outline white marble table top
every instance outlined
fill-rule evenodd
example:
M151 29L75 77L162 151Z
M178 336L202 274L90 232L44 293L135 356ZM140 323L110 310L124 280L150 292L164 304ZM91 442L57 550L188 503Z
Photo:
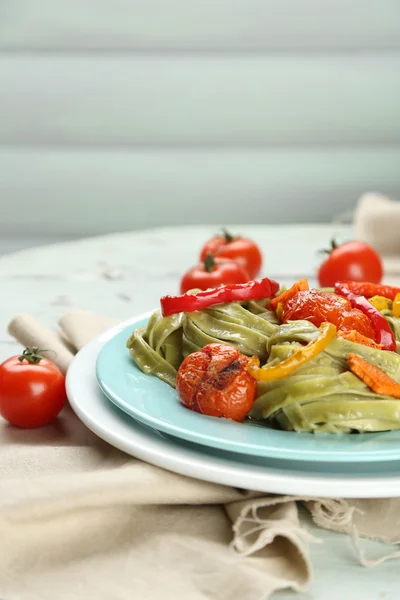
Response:
M209 237L218 231L218 227L199 226L183 228L172 228L111 235L27 250L0 257L1 294L0 299L0 360L20 350L19 346L7 334L7 322L17 313L26 312L53 328L61 314L72 307L79 307L123 319L152 309L157 306L160 296L178 292L180 277L184 271L196 263L201 245ZM303 595L283 592L276 595L281 600L300 598L306 600L336 600L340 598L355 600L398 600L400 587L399 562L390 561L371 571L359 566L346 536L318 530L309 522L307 527L325 543L314 546L312 551L315 568L315 582L311 590ZM259 243L264 255L263 274L287 284L307 275L312 283L321 257L316 251L329 246L330 239L335 236L339 242L351 239L351 227L341 225L281 226L249 226L241 227L239 233L251 237ZM365 542L366 553L383 553L376 544Z

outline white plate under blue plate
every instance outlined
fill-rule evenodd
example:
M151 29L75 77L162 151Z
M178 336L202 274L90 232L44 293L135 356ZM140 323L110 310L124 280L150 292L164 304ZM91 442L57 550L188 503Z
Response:
M99 336L78 353L67 373L67 392L72 408L84 423L101 438L123 451L147 462L183 475L212 482L264 492L308 496L372 498L400 496L400 465L397 461L364 464L338 463L297 462L255 457L231 453L185 442L158 432L142 425L114 406L101 391L95 378L95 365L100 350L120 328L116 328Z
M149 317L142 315L129 321L115 329L112 336L100 352L96 365L97 379L102 390L114 404L138 421L157 430L193 443L200 444L217 449L248 455L278 459L326 462L366 462L396 460L400 459L400 431L359 434L318 434L281 431L249 423L238 423L225 419L210 417L191 411L182 406L178 399L175 389L153 376L143 374L134 362L126 348L126 342L134 328L144 325Z

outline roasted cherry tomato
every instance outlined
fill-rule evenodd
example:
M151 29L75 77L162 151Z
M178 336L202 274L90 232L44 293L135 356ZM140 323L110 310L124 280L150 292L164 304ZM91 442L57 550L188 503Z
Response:
M37 348L27 348L21 356L16 355L3 362L0 366L0 413L2 417L12 424L24 428L33 428L42 426L53 420L59 413L63 407L66 399L65 377L52 361L41 356Z
M338 246L332 240L332 247L327 258L321 265L318 271L318 279L321 287L333 287L336 282L344 280L372 282L377 284L381 282L383 275L383 267L381 259L377 252L370 246L363 242L354 241L348 242Z
M191 354L184 360L178 371L176 386L178 395L182 403L189 409L211 416L228 418L237 421L242 421L251 409L255 399L257 383L253 376L246 369L249 358L239 353L238 349L225 344L213 343L205 346L199 351Z
M181 294L185 293L189 290L196 288L203 290L217 287L223 284L240 284L245 283L250 280L249 275L243 266L234 261L226 259L214 259L212 255L207 255L202 263L192 268L183 275L180 287Z
M323 292L313 289L298 292L283 305L281 316L282 322L297 320L306 320L319 327L324 322L329 322L336 325L338 331L348 331L355 330L362 335L375 340L375 332L370 319L360 310L352 307L351 303L348 299L340 297L334 294Z
M240 236L233 236L228 232L224 230L223 236L216 236L207 241L201 251L200 260L203 261L207 254L215 255L219 258L224 258L234 260L238 262L245 268L249 275L249 279L255 279L259 273L262 265L262 255L260 249L254 241Z

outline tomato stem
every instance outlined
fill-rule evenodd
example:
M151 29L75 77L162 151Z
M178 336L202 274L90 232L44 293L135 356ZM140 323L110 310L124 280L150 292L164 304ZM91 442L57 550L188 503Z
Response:
M44 349L42 350L37 347L26 347L18 359L21 363L25 360L31 364L38 364L44 357L41 353L48 352L53 352L56 358L57 354L52 350Z
M213 255L211 253L207 253L207 254L204 260L204 267L207 272L211 273L214 269L216 265Z
M28 347L23 350L22 355L18 357L18 360L22 363L26 359L28 363L33 364L38 364L44 357L39 353L41 352L38 347Z
M222 227L222 231L224 236L227 243L231 243L235 238L227 229L223 228Z
M339 246L339 245L333 237L331 240L331 247L328 249L323 249L318 251L318 253L320 253L330 255L332 251L338 248Z

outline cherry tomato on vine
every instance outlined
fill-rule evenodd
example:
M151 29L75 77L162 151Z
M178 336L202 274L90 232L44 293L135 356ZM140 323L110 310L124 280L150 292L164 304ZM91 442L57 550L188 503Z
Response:
M250 279L255 279L259 273L262 265L262 254L257 244L253 241L247 238L240 236L233 236L225 230L223 230L223 235L219 236L215 236L206 242L201 251L200 260L203 261L208 253L222 259L223 258L234 260L239 262L247 271Z
M362 281L374 283L380 283L383 276L383 268L382 261L378 253L370 246L364 242L354 241L347 242L339 246L332 240L332 249L327 253L329 254L325 261L320 265L318 272L318 279L321 287L333 287L336 282L345 280L356 281Z
M251 409L255 400L257 385L255 378L246 369L249 358L243 355L234 347L226 344L213 343L205 346L199 351L188 355L179 368L176 383L177 393L183 405L194 411L211 416L228 418L237 421L242 421Z
M217 287L223 284L235 284L248 282L250 279L249 275L245 269L235 261L224 259L214 259L211 255L207 255L203 262L187 271L182 278L180 288L182 294L192 289L197 288L204 290Z
M42 426L50 422L59 414L65 403L66 398L65 377L54 363L50 360L41 356L37 348L26 348L21 356L12 356L0 365L0 413L2 417L12 424L24 428L33 428Z

